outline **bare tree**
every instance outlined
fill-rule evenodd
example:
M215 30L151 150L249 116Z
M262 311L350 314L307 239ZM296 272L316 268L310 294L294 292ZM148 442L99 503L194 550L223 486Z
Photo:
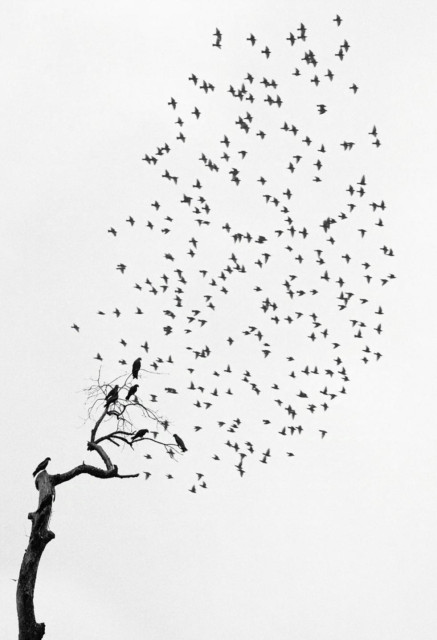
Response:
M45 635L45 624L36 622L34 608L34 593L39 563L46 546L56 536L49 528L56 486L72 480L83 473L98 478L105 479L118 478L122 479L139 477L139 473L121 474L106 450L111 445L118 447L125 445L133 448L141 442L146 440L164 448L170 457L184 453L183 449L175 443L167 443L160 438L168 432L168 422L143 404L141 400L136 394L138 387L131 384L131 375L116 379L110 383L100 382L100 375L92 386L87 390L89 403L88 417L91 423L91 430L86 449L99 455L104 466L98 467L84 462L63 473L50 475L45 468L49 459L37 467L35 485L39 493L38 508L27 515L32 523L28 547L25 551L18 580L16 597L19 629L19 640L40 640Z

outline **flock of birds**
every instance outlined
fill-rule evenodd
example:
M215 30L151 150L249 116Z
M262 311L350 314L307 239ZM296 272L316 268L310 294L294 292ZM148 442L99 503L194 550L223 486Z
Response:
M237 45L244 61L249 56L251 67L240 77L237 62L230 80L220 71L208 78L191 72L182 99L169 97L167 107L176 131L142 157L147 174L147 207L106 229L115 244L122 238L121 252L131 245L135 260L121 259L114 266L114 306L96 311L104 323L99 335L117 335L107 349L100 348L94 358L108 366L124 367L133 376L122 399L117 383L100 397L104 406L139 402L158 406L170 419L161 422L152 438L133 426L131 442L146 447L145 480L157 476L175 479L175 472L164 474L162 458L151 453L155 439L175 461L173 437L180 457L188 450L197 463L229 460L242 478L254 461L267 465L276 455L291 459L302 433L324 440L329 432L328 409L343 396L359 362L365 365L381 360L382 295L394 278L391 263L394 253L384 236L386 204L379 194L371 196L365 165L382 144L377 127L369 122L364 132L353 119L359 87L353 80L344 81L342 66L352 47L342 35L342 17L333 17L332 48L319 54L304 23L285 35L277 50L249 32ZM225 36L216 28L211 45L220 57L225 55ZM195 472L189 491L207 488L205 473ZM334 110L348 133L340 135L337 121L326 120ZM300 100L309 115L296 119ZM169 431L175 422L184 439ZM142 333L142 343L124 339ZM71 327L79 334L84 328L75 323Z

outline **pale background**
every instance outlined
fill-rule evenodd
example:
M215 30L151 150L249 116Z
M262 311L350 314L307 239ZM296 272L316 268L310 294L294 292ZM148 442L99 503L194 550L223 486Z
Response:
M437 632L435 535L436 531L435 340L435 183L434 158L436 98L435 87L437 9L432 2L253 2L187 2L3 2L1 9L0 76L3 96L0 104L2 284L1 302L2 404L2 532L0 585L2 638L16 638L15 584L29 529L27 514L37 502L30 471L48 454L53 458L52 471L62 471L82 461L86 436L82 389L96 372L94 342L76 338L68 326L101 307L101 288L115 256L108 256L105 228L144 202L147 186L139 159L147 146L147 135L164 121L163 105L206 47L216 26L226 33L264 32L272 43L280 28L288 32L287 24L331 19L337 12L344 17L344 31L355 49L354 69L385 142L378 160L385 199L390 203L390 239L396 250L396 282L387 295L382 363L353 382L347 400L335 410L338 426L322 446L316 440L287 466L274 464L243 479L227 474L208 491L194 496L171 485L123 481L100 482L86 476L59 488L52 524L56 537L43 556L36 589L36 618L46 622L49 638L182 640L292 638L306 640L432 639Z

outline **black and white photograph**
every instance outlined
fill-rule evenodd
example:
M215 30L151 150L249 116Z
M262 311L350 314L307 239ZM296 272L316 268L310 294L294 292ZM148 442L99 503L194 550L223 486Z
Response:
M437 636L437 511L436 333L437 229L435 164L437 95L435 84L437 7L429 0L414 4L405 0L91 0L5 0L0 8L1 270L2 437L1 462L0 637L15 640L434 640Z

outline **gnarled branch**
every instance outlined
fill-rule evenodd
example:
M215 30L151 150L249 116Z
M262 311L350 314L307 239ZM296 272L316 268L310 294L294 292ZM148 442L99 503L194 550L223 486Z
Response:
M95 450L100 456L105 464L106 469L104 469L83 463L64 473L51 475L50 479L54 487L68 481L81 474L87 474L98 478L105 479L116 477L121 478L139 477L139 474L119 474L117 466L113 464L105 450L100 445L90 441L86 447L90 450Z

